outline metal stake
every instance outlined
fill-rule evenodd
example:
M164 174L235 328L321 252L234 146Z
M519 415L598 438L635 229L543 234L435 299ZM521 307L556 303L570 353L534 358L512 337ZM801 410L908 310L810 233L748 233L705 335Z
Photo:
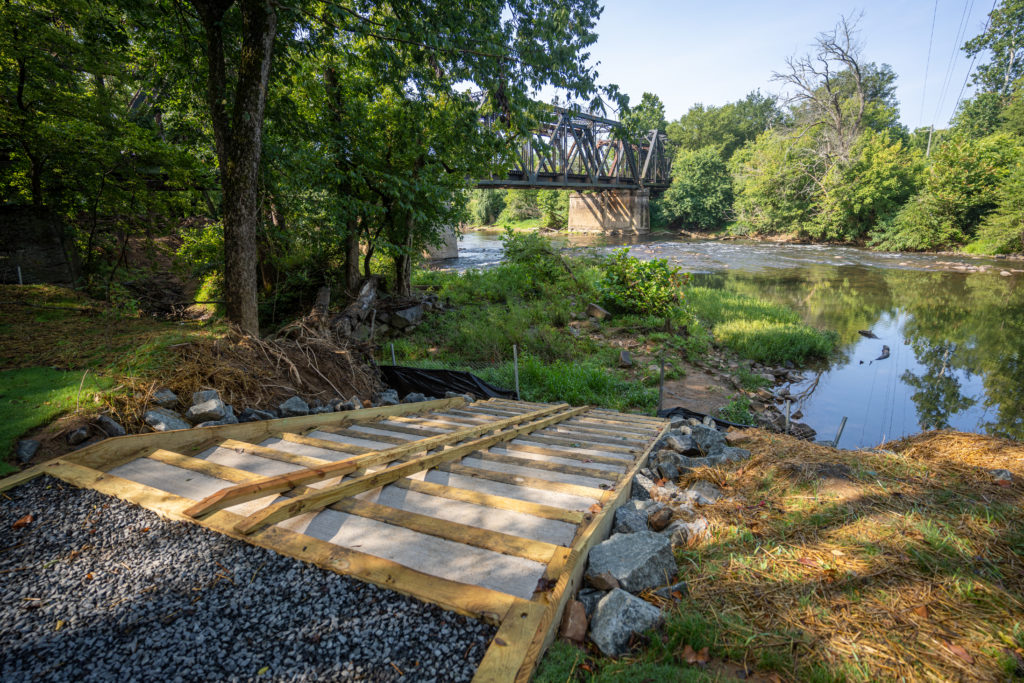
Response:
M394 344L393 341L390 345L393 366L397 365L395 354Z
M790 405L790 401L787 400L785 403L785 432L787 435L790 431L790 411L791 413Z
M665 371L664 356L659 359L660 366L659 383L659 392L657 410L659 414L662 409L664 390L664 381Z
M375 325L376 309L373 309L372 314L371 320L370 339L372 341L374 334Z
M515 391L517 400L521 400L520 393L519 377L518 366L518 360L517 345L513 344L514 367Z
M19 285L23 285L23 283L22 272L20 266L21 265L17 266L18 281Z
M832 444L832 448L836 448L847 421L847 417L845 415L842 419L835 438Z

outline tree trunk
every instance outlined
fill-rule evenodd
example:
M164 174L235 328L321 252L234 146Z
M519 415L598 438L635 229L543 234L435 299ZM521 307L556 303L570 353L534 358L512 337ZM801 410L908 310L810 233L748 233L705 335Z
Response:
M219 163L222 188L225 260L224 288L227 318L248 334L258 335L257 295L258 233L258 174L262 144L262 129L269 73L278 18L269 0L239 0L242 21L240 58L233 72L237 74L236 87L229 89L227 83L223 30L224 16L235 0L192 0L204 24L208 65L207 94ZM230 116L227 103L228 91L233 90L234 95Z
M411 281L412 273L412 255L414 220L410 211L406 223L406 232L403 244L403 251L394 258L394 265L396 277L394 294L398 296L410 297L412 293Z
M360 234L358 219L352 219L347 226L345 257L345 289L348 294L354 296L358 290L362 280L359 268L359 262L360 254L359 250Z

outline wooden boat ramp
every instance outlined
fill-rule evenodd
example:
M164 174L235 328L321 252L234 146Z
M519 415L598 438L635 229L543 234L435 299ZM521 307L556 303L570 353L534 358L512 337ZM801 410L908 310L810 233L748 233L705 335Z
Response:
M564 605L579 585L589 550L607 536L617 507L628 498L632 478L667 425L665 420L599 409L492 399L474 403L453 399L109 439L0 481L0 492L43 474L129 501L173 519L183 520L500 626L474 678L480 681L527 680L555 633Z

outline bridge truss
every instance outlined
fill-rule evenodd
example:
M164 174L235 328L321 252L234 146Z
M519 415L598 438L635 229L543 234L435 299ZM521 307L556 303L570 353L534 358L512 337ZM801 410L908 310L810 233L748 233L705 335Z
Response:
M669 187L671 165L666 152L666 135L658 130L650 131L639 143L629 143L617 138L615 134L621 127L620 123L609 119L555 107L550 122L544 123L518 146L512 158L505 160L508 164L506 175L477 180L478 188L519 188L588 190L619 189L635 190L644 189L659 191Z

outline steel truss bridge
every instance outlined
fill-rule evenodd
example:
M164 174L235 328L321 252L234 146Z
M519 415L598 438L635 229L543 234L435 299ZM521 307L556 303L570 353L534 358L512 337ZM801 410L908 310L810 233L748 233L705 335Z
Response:
M667 137L662 131L650 130L642 141L631 143L617 138L615 134L622 128L620 122L555 106L549 121L542 124L520 143L511 159L502 159L508 169L504 176L493 176L476 182L477 188L522 188L545 189L606 190L614 189L663 191L669 187L671 166L666 150Z

